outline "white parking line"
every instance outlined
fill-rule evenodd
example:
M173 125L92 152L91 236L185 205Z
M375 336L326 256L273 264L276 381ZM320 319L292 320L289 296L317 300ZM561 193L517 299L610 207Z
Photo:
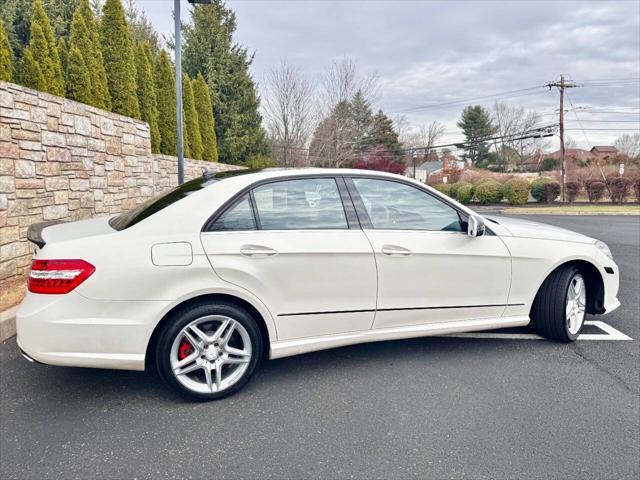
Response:
M632 338L626 335L605 322L592 320L583 322L587 326L594 326L606 333L600 334L583 334L579 335L578 340L594 340L619 341L632 340ZM520 340L542 340L545 338L533 333L507 333L485 332L479 332L475 333L465 333L444 335L444 337L457 338L499 339Z

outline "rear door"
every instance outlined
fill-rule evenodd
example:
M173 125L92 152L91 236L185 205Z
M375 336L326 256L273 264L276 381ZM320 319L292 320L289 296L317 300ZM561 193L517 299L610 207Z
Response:
M371 329L376 305L377 276L373 251L364 233L360 228L343 179L325 176L283 179L260 184L245 194L218 216L210 229L202 234L203 246L216 273L225 280L249 291L260 299L274 315L279 340L291 339Z
M411 184L389 179L371 177L350 179L349 183L360 218L366 225L364 230L375 251L379 280L378 309L373 328L377 328L500 317L506 307L511 278L511 258L508 250L500 238L490 233L480 237L469 237L461 217L457 210L433 195Z

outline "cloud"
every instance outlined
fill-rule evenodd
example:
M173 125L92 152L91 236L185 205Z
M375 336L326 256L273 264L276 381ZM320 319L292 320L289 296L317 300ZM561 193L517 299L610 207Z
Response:
M237 40L255 52L253 75L260 82L272 66L284 58L312 78L317 78L331 61L347 56L355 60L363 72L378 72L383 89L380 105L385 111L405 114L414 126L436 120L448 125L452 137L457 136L455 123L464 105L419 109L415 107L478 97L540 85L566 74L579 83L586 80L640 78L640 6L639 2L475 1L230 1L229 5L236 11L238 22ZM611 109L634 107L640 109L640 84L631 82L571 89L570 97L576 106L605 107ZM548 113L558 107L558 93L541 88L537 91L511 95L506 101ZM153 14L153 8L167 8L162 2L143 2L139 4L160 28L168 29L166 19ZM590 143L607 143L622 132L588 131ZM629 129L640 125L585 122L592 128L619 126ZM586 144L583 134L575 131L576 140ZM475 102L490 106L494 99ZM613 118L609 116L593 116L596 120Z

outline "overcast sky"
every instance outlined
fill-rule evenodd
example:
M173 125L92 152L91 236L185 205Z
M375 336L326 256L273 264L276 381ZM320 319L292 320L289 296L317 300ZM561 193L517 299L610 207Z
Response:
M583 133L573 111L566 115L569 134L579 145L611 143L618 135L640 127L640 4L637 0L596 2L522 1L302 1L234 0L227 3L236 11L238 23L237 40L255 53L253 76L260 83L269 69L283 59L296 66L310 78L317 78L333 60L349 57L355 61L362 72L374 72L379 76L382 90L379 106L392 117L403 113L414 127L437 120L447 125L446 141L462 138L455 124L466 102L490 106L497 99L540 111L549 122L558 120L552 113L558 108L558 91L541 88L545 83L556 80L562 72L585 87L568 90L568 96L582 122ZM167 35L172 32L171 1L137 0L137 5L148 15L159 31ZM183 0L183 18L188 16L187 1ZM501 93L528 88L533 89L507 94ZM433 106L458 101L453 105ZM590 130L598 128L621 130ZM498 94L491 98L477 98Z

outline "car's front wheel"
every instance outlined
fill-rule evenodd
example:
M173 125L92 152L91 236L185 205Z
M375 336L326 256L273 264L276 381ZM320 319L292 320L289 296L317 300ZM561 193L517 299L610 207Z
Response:
M568 342L576 340L584 323L586 310L587 286L584 277L575 266L565 266L556 270L545 280L534 301L531 317L539 334L553 340Z
M177 312L161 333L156 350L156 365L163 380L187 398L198 400L210 400L217 399L230 395L244 386L254 372L262 356L262 343L259 329L255 321L246 311L235 305L224 303L199 303Z

